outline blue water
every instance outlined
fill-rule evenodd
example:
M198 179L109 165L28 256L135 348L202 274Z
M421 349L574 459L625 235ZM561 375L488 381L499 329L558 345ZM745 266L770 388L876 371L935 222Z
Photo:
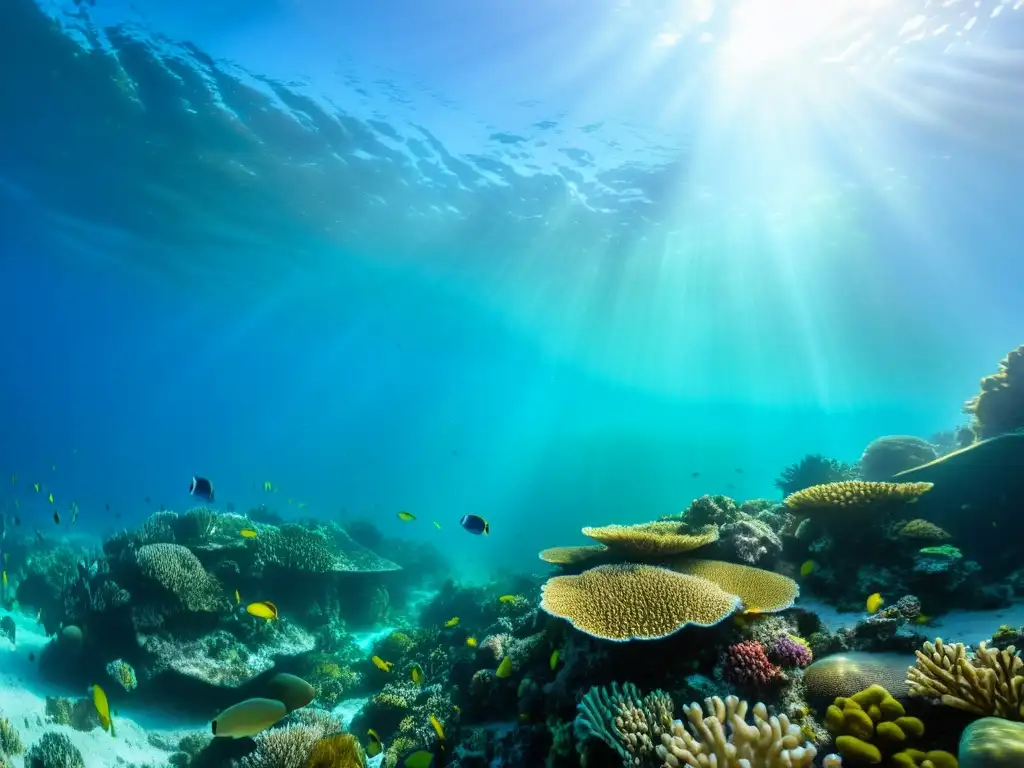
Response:
M533 568L537 549L577 541L582 524L638 521L683 509L697 495L775 496L774 477L807 452L853 461L871 439L890 432L928 435L961 422L960 405L1020 338L1020 253L1022 16L1009 5L933 7L903 0L859 9L846 3L795 52L772 56L795 27L821 13L780 1L773 24L744 22L740 4L696 4L579 0L536 4L384 1L355 7L318 0L219 3L97 0L96 6L0 1L0 423L4 505L18 498L26 526L48 526L53 509L78 502L82 529L102 533L136 522L160 506L183 510L193 472L213 478L220 505L269 506L284 514L374 520L388 536L428 537L470 576L498 567ZM490 520L491 537L469 537L456 523L468 511ZM419 527L397 521L401 508L419 515Z

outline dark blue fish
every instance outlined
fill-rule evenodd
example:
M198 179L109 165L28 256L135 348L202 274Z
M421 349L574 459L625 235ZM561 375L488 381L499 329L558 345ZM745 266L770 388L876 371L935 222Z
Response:
M204 478L194 476L191 481L190 488L190 494L210 502L214 501L214 490L211 482Z
M469 532L476 535L485 534L489 534L489 523L477 515L467 514L461 518L460 525Z

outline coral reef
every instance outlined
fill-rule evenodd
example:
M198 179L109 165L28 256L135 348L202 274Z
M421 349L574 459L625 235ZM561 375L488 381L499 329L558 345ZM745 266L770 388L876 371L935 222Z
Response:
M642 697L635 685L628 683L621 685L614 683L608 688L595 687L585 694L580 702L575 724L576 739L584 744L591 739L598 739L618 753L625 764L640 765L647 761L661 744L661 734L671 732L674 703L663 691L657 690Z
M856 467L817 454L806 456L797 463L786 468L775 481L775 485L787 496L813 486L857 479Z
M1000 361L998 372L984 378L980 381L980 393L965 404L964 411L973 416L973 427L975 434L979 440L985 439L1024 428L1024 344L1008 353L1006 357Z
M803 680L807 688L809 700L826 705L838 697L848 697L875 684L879 684L897 698L904 698L910 694L910 688L906 681L907 671L914 659L910 654L854 652L826 656L815 661L804 670Z
M1024 663L1012 645L1004 650L989 649L983 641L972 656L968 656L966 647L961 643L946 644L939 637L933 642L925 642L921 650L916 652L916 665L908 670L909 693L913 696L936 697L945 705L980 715L994 715L1012 720L1024 720Z
M84 768L85 763L82 754L73 744L67 735L54 731L48 731L28 750L25 756L25 762L26 768Z
M746 686L764 687L778 681L782 676L782 670L769 660L766 649L759 641L749 640L730 645L726 650L724 663L726 678L733 682Z
M677 522L646 522L636 525L611 525L598 528L586 527L582 529L583 534L596 540L619 555L643 560L685 553L717 541L718 537L718 526L707 526L692 533L688 531Z
M890 509L915 500L934 486L930 483L900 483L853 481L847 481L810 487L791 495L785 499L785 504L790 510L799 514L831 513L835 514Z
M867 481L888 481L901 472L927 463L937 458L937 453L933 445L927 441L917 437L902 435L879 437L866 447L858 464L860 479Z

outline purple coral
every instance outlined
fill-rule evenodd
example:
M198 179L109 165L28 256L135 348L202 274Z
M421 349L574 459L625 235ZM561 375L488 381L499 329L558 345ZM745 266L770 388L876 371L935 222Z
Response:
M813 654L808 646L788 636L781 636L773 641L768 650L768 656L771 661L783 668L803 668L809 665L813 659Z

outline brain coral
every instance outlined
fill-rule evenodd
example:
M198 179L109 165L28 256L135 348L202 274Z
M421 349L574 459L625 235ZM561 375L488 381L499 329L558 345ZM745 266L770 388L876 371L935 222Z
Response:
M581 574L553 577L543 586L541 607L550 614L569 620L577 629L593 636L610 640L655 639L673 634L688 624L711 626L729 616L740 604L739 598L726 592L708 580L649 565L622 564L598 566Z
M945 530L931 522L923 519L914 519L899 525L895 530L897 536L902 539L917 541L939 541L950 539L951 535Z
M198 558L184 546L166 543L145 545L137 550L136 557L140 572L146 577L158 583L178 598L185 609L192 611L215 611L220 603L221 588L216 578L206 572Z
M808 697L823 703L830 703L837 697L848 697L877 683L881 685L897 698L906 698L909 694L909 687L906 682L907 671L913 662L913 658L903 654L887 653L852 652L827 656L812 663L804 670L804 681L807 687Z
M982 379L980 383L981 389L980 393L965 404L964 411L973 415L974 419L973 428L978 439L985 439L1024 428L1024 344L1009 353L999 364L999 372Z
M597 540L616 553L636 559L649 559L684 553L715 542L718 538L718 526L710 525L692 533L687 531L679 521L663 521L632 525L612 525L600 527L587 527L582 529L583 534Z
M667 566L677 572L699 577L712 582L725 592L739 597L746 613L768 613L781 611L792 607L799 593L799 587L794 580L781 574L749 566L721 561L692 558L678 558L668 561Z
M933 488L933 483L897 483L854 481L846 481L814 486L795 493L786 498L784 503L791 511L799 513L869 511L915 501L924 493Z
M938 457L933 445L927 441L918 437L903 435L891 435L878 438L870 443L864 451L858 465L861 479L868 481L887 481L898 473L928 463Z
M995 717L986 717L971 723L962 734L959 747L959 768L1018 768L1024 765L1024 723L1014 722Z

